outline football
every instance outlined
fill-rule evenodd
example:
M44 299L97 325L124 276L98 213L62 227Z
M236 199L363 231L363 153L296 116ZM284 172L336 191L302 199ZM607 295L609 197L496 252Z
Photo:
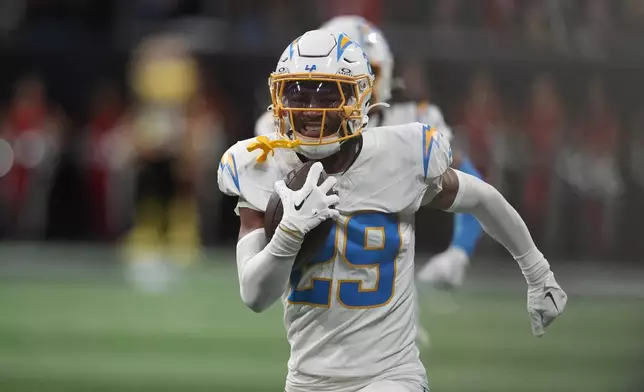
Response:
M327 219L308 233L305 237L294 264L295 269L301 268L309 262L317 253L321 249L333 227L334 223L333 219ZM265 233L268 241L272 238L283 216L283 208L281 200L277 192L273 192L269 200L265 211L264 222ZM299 190L304 185L309 171L314 162L310 161L288 173L284 180L286 186L293 190ZM318 185L322 184L328 176L323 170L318 181ZM338 194L333 189L327 194Z

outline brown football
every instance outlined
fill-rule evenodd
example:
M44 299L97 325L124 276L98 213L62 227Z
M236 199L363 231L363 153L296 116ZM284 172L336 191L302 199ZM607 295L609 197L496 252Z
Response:
M300 268L305 265L320 251L333 227L334 223L333 219L327 219L305 235L303 243L294 263L294 268ZM283 216L283 208L281 200L277 192L273 192L269 200L265 211L264 222L265 233L268 241L272 238ZM301 189L305 182L309 171L315 161L309 161L288 173L284 180L286 186L293 190L297 190ZM322 184L328 176L323 170L318 181L318 185ZM332 189L328 194L338 193Z

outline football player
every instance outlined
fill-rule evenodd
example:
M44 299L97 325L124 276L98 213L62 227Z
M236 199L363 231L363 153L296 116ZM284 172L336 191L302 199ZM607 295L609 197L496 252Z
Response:
M419 123L363 129L368 120L374 77L365 53L349 36L313 29L293 41L282 54L269 80L276 133L235 143L223 156L218 173L218 185L225 194L238 197L237 211L241 222L236 252L241 299L254 312L262 312L281 299L285 310L284 320L291 351L285 388L287 392L312 391L423 391L429 388L416 344L414 268L414 214L422 206L475 215L487 232L513 254L528 284L527 310L536 337L564 310L568 298L557 283L547 261L537 248L520 216L494 188L475 177L451 168L452 154L448 139L436 128ZM305 235L328 218L336 222L323 249L303 268L292 268ZM265 236L264 212L272 192L279 194L283 207L283 217L269 242ZM315 161L301 190L292 191L282 181L286 174L308 161ZM316 184L323 169L330 176L320 185Z
M369 113L370 119L368 127L400 125L415 121L431 125L436 128L451 142L452 136L451 128L445 123L442 113L436 105L412 100L391 103L393 78L394 60L387 41L381 31L362 17L345 15L332 18L319 28L334 33L345 33L364 50L376 77L371 99L375 102L384 102L390 104L376 107ZM454 224L451 244L445 251L433 256L418 272L419 280L436 286L449 288L460 286L463 280L465 272L478 240L482 234L482 230L477 220L470 214L454 214ZM453 155L452 167L481 179L480 174L464 153L456 150ZM256 136L275 133L272 111L266 111L257 121L255 127ZM427 333L419 329L419 340L424 343L429 342Z
M445 123L442 113L436 105L410 100L391 103L392 93L394 59L387 40L379 29L360 16L345 15L332 18L319 28L335 33L345 33L354 40L365 52L375 75L375 80L371 98L375 102L384 102L389 104L374 107L369 114L370 118L369 127L400 125L413 122L429 124L438 129L451 143L453 130ZM477 220L470 214L454 214L454 224L451 244L446 250L434 256L418 271L417 276L420 281L444 288L450 288L460 286L482 230ZM453 154L452 167L479 178L482 177L465 154L457 150ZM256 136L269 134L275 132L274 122L272 112L268 111L258 119L255 128ZM429 346L429 334L419 321L417 341L424 346Z

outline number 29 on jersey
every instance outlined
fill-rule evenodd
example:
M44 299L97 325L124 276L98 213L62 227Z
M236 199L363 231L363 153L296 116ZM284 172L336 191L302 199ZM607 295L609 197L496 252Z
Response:
M294 270L291 275L290 292L288 299L289 303L323 307L330 307L334 294L342 307L353 309L359 309L379 307L387 304L394 295L396 272L396 260L402 245L399 219L397 215L374 212L360 212L345 218L344 223L338 223L333 227L323 248L311 262L309 268L315 268L325 264L337 262L342 263L352 269L375 269L375 283L357 279L336 279L312 277L309 285L305 287L298 287L302 278L302 270ZM363 286L371 286L374 288L363 288Z

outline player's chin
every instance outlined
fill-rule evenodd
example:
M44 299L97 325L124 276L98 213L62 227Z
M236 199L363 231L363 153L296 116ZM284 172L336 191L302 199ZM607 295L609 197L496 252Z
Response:
M303 126L305 127L300 127L297 132L300 135L306 138L314 139L318 139L321 137L322 131L321 127L319 126Z

